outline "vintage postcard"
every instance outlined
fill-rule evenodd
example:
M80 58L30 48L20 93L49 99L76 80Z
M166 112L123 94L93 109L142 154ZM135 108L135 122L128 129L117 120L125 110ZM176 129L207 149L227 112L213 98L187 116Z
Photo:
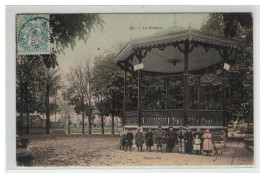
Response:
M15 119L16 123L16 161L17 167L126 167L164 166L171 167L195 166L202 167L225 166L230 167L245 166L250 167L254 166L253 72L253 13L167 13L17 13L15 17L16 23L16 115Z

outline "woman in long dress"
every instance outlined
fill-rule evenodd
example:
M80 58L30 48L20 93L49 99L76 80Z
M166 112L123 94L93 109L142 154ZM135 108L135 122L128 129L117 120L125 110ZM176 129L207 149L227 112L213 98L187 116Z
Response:
M151 153L151 148L153 145L153 134L150 128L149 130L146 134L145 137L146 141L147 151L149 150Z
M186 153L191 154L192 152L192 147L193 137L192 133L190 129L188 129L186 133Z
M211 152L213 151L212 135L209 131L209 129L207 129L204 134L203 137L204 140L203 145L203 149L205 153L206 151L206 156L211 156L210 153Z
M137 131L138 131L135 136L136 143L137 149L138 147L138 151L139 153L139 148L140 146L140 150L143 151L144 138L140 128L138 128Z
M170 127L170 130L165 134L166 142L166 153L169 152L173 152L173 150L175 146L176 141L178 140L177 138L177 134L173 131L173 127Z
M124 129L121 129L119 135L119 144L120 150L123 149L123 151L126 144L126 133Z

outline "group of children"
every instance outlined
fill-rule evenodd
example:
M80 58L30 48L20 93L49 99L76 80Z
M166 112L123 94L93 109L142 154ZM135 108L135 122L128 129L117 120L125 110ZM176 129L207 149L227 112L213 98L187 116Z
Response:
M163 130L160 125L156 130L149 129L144 135L141 128L138 128L134 137L132 130L130 128L127 132L122 130L119 135L119 143L120 149L127 151L129 147L130 152L132 149L133 141L135 138L135 143L137 147L138 151L143 151L143 144L146 144L147 151L151 151L152 146L156 143L157 151L162 150L163 143L166 143L166 152L172 152L177 143L179 153L186 153L191 154L193 150L196 155L201 154L203 150L208 157L213 150L212 135L209 131L209 129L203 132L199 129L193 133L187 126L186 130L181 127L176 133L172 127L169 128L169 130Z

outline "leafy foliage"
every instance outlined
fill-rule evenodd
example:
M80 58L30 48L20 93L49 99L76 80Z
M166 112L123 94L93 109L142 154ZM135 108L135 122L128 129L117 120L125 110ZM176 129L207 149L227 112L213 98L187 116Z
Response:
M95 107L104 115L107 115L112 114L117 116L121 116L122 114L123 88L123 72L116 65L114 59L115 55L113 54L107 54L109 55L96 57L94 60L93 77L93 89L95 96L96 100L97 99L99 98L103 100Z
M124 80L123 76L123 72L116 66L114 58L116 56L113 54L109 54L105 56L99 56L94 59L93 77L93 81L92 88L94 93L95 103L96 112L101 118L102 133L104 133L104 116L110 116L112 117L111 121L112 125L112 135L114 135L114 116L122 117L123 89Z
M103 28L103 25L104 21L100 18L99 14L93 14L90 13L86 14L51 14L50 17L50 26L51 30L50 41L54 46L53 50L55 55L57 53L63 52L64 49L71 47L72 51L73 50L76 44L76 39L85 41L86 42L88 38L91 31L95 29L95 27L99 28L99 27Z
M46 112L45 105L46 87L47 81L50 85L50 97L54 97L55 93L61 88L59 84L60 78L61 77L57 74L57 70L48 70L42 62L34 62L36 61L30 58L33 56L23 56L22 65L21 63L17 64L17 68L16 91L17 92L16 101L17 112L20 112L20 105L22 100L23 106L28 106L29 113L33 113L36 111L43 115ZM60 108L52 102L50 105L50 113L52 114ZM21 97L21 88L24 95ZM17 59L18 62L21 62L21 59ZM21 76L20 78L20 74L22 74Z
M60 89L59 82L61 77L57 74L58 70L52 69L47 69L42 62L38 62L34 60L27 56L22 56L16 60L18 61L16 72L17 70L16 89L17 94L16 99L16 104L17 112L19 112L21 117L23 116L23 113L26 113L27 118L29 118L29 114L32 113L37 112L41 114L46 114L46 124L50 122L50 115L58 111L59 107L57 104L53 103L50 104L49 98L54 97L58 89ZM49 129L49 125L46 125L46 133L48 133ZM22 129L21 122L20 123L19 129ZM29 134L29 129L27 131Z
M89 36L91 31L95 29L95 27L99 28L99 26L102 30L104 21L100 18L99 14L51 14L50 17L50 41L53 45L53 48L51 50L51 54L49 55L43 55L39 56L42 57L43 61L46 65L47 68L51 68L49 67L55 68L55 66L58 66L57 58L56 54L64 53L64 49L69 48L69 47L73 50L76 45L76 41L78 38L78 41L82 40L86 42Z
M227 103L230 119L243 118L245 119L249 116L250 104L249 102L253 100L253 41L252 14L248 13L219 13L215 14L211 14L209 19L207 23L201 28L202 30L221 34L227 37L236 37L238 40L241 48L236 60L236 64L232 65L230 70L228 73L228 88ZM217 92L209 91L212 96L216 95L217 98Z

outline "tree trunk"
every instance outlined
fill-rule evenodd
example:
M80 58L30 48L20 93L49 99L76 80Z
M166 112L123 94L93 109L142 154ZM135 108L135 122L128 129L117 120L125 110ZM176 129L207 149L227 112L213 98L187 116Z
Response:
M113 90L112 103L112 107L113 111L112 114L112 132L111 130L112 134L113 136L114 134L114 126L115 126L114 122L114 118L115 106L115 93Z
M29 134L29 108L28 93L29 95L28 90L28 84L27 79L26 77L25 84L25 98L24 96L25 100L25 106L26 108L25 109L27 123L26 121L26 134Z
M101 130L103 136L104 134L104 118L105 117L101 116Z
M85 134L85 129L84 131L85 128L84 115L83 111L82 113L82 134Z
M83 101L83 95L81 98L81 104L82 118L82 134L85 134L85 128L84 115Z
M92 119L91 106L91 101L90 98L88 103L89 105L88 118L88 126L89 124L88 132L89 136L91 133L92 123Z
M56 106L57 104L56 103L57 91L56 89L55 95L54 99L55 97L55 110L54 108L55 112L55 123L56 121Z
M88 130L88 134L91 134L91 130L92 124L91 119L91 115L89 115L88 118L88 126L89 126Z
M29 128L30 128L29 123L29 114L28 110L26 114L27 120L27 125L26 130L26 134L27 134L31 133L28 131L30 131Z
M117 119L116 124L116 131L118 131L118 121L119 117L117 115L116 121Z
M23 62L22 63L23 59L23 56L20 56L20 68L21 66L19 74L20 82L20 86L19 84L20 88L20 114L19 123L18 127L19 125L19 129L18 131L20 136L23 136L23 103L24 105L23 100L23 81L22 79L23 75L22 77Z
M47 83L46 88L46 97L45 101L46 111L46 134L49 134L50 132L50 120L49 105L49 95L50 87L49 83Z
M111 131L112 129L111 134L114 135L114 114L112 114L112 127Z
M68 134L70 134L71 133L70 128L70 115L68 115Z
M125 126L126 116L126 94L127 96L126 91L127 91L126 86L127 73L125 69L124 74L124 92L123 96L124 94L123 99L123 113L122 124L123 128Z

